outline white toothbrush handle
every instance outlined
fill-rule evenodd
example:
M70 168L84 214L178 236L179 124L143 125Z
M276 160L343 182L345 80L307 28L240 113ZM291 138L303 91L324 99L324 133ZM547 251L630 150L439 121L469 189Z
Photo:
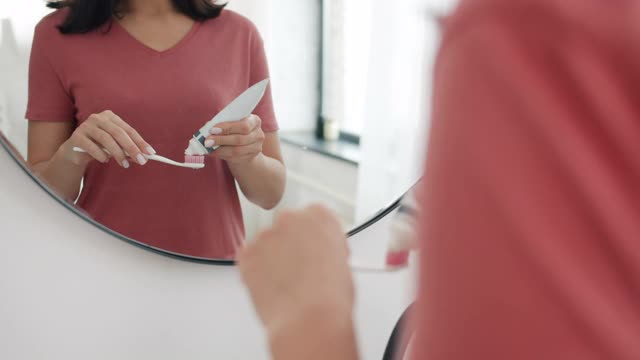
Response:
M199 169L204 168L205 164L187 163L180 163L162 156L156 155L145 155L146 159L152 160L174 166L186 168Z
M75 152L82 153L88 153L85 150L79 147L73 147L73 151ZM108 150L103 148L102 150L109 155L111 155L109 151ZM131 157L130 156L126 151L125 154L127 157Z
M157 155L149 155L143 154L147 159L163 163L174 166L186 168L196 169L200 169L204 168L205 164L185 163L180 163L170 159ZM84 149L78 147L74 147L73 152L86 153ZM102 149L108 154L110 154L108 150ZM130 155L125 151L125 155L129 157Z

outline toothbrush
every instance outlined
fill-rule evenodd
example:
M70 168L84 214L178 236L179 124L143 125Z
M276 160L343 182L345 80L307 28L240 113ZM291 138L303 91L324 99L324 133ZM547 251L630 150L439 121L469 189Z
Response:
M185 151L185 163L179 163L173 160L157 155L144 155L148 160L152 160L175 166L187 168L198 169L204 168L205 155L214 151L218 146L208 148L204 146L205 141L211 130L214 126L222 122L235 121L248 117L260 102L266 91L270 79L266 79L252 86L239 96L194 134ZM73 151L85 153L83 149L75 147Z
M198 160L218 148L218 145L211 148L205 147L204 143L212 128L221 122L236 121L249 117L263 97L270 79L266 79L257 83L244 92L229 104L212 119L196 132L190 140L185 151L185 162L189 162L194 160Z
M353 271L364 272L392 272L399 271L409 266L410 251L417 249L416 220L415 222L416 210L411 205L407 204L405 199L405 204L400 205L396 214L395 214L390 227L391 237L387 247L384 262L380 261L373 263L366 263L352 259L350 261L350 266Z
M405 268L400 266L395 266L385 265L381 266L380 264L368 263L350 260L349 265L352 271L359 272L375 272L379 273L390 272L396 272Z
M205 167L204 160L204 156L193 156L185 157L185 163L180 163L162 156L156 155L149 155L143 154L146 159L155 161L163 163L174 166L186 168L197 169L201 169ZM73 151L81 153L86 153L86 151L78 147L74 147ZM105 149L103 149L108 155L110 153ZM124 153L128 156L130 154Z
M394 235L391 240L388 246L388 251L386 257L386 265L393 267L404 267L408 266L410 251L417 248L416 229L417 225L415 220L416 210L408 205L404 204L399 207L397 215L392 224L392 231Z

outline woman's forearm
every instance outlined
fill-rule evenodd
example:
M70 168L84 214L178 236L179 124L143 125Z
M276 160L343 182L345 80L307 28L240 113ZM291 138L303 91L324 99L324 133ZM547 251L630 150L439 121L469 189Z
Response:
M274 360L295 360L299 359L312 360L358 360L357 343L352 318L349 314L318 309L317 311L308 311L303 316L295 317L277 329L268 329L270 348Z
M50 160L30 165L36 175L55 191L60 196L69 201L74 201L78 196L82 179L86 170L86 165L77 165L68 160L62 155L62 151L57 151Z
M253 203L265 209L273 209L280 201L284 193L286 178L286 170L283 163L264 154L260 154L248 163L229 163L229 167L233 175L237 181L244 195Z

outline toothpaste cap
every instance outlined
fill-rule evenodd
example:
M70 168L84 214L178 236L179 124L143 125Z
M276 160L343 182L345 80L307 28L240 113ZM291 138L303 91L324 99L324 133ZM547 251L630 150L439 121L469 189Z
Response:
M189 144L186 150L185 151L185 155L190 156L197 156L206 155L210 152L201 144L195 139L192 138L189 142Z

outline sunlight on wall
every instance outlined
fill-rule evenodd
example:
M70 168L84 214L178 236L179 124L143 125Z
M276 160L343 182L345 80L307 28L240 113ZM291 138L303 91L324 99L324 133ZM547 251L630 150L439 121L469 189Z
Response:
M44 0L26 0L14 1L0 0L0 20L3 24L0 28L0 79L4 79L0 87L0 103L4 103L0 128L21 154L26 155L27 139L27 123L24 119L24 113L26 108L28 63L30 48L33 36L33 30L42 17L51 11L46 8Z
M410 187L422 175L430 118L432 68L438 50L441 32L435 15L447 15L454 7L458 0L404 0L389 8L384 0L372 0L368 5L373 7L369 47L364 54L352 54L351 57L360 56L369 68L350 66L358 71L344 76L350 79L359 76L358 82L349 84L353 89L351 104L357 104L362 107L351 109L353 116L360 116L363 129L361 140L362 159L360 163L356 221L364 219L371 214L387 206ZM363 96L357 103L356 95Z
M0 18L9 18L12 22L20 52L23 54L28 53L33 35L33 30L40 19L51 11L45 5L45 1L41 0L24 0L14 1L0 0Z

